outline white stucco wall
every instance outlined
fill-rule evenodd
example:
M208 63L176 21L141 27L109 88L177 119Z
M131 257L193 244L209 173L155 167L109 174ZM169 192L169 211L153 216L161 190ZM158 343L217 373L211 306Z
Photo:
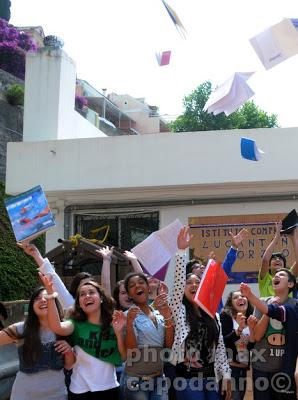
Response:
M95 193L98 199L112 200L114 191L118 191L123 198L131 200L141 197L155 198L154 191L159 199L161 191L170 198L185 197L187 189L193 196L205 195L217 197L223 193L227 195L263 194L269 192L284 193L285 189L298 192L297 166L298 128L286 129L261 129L253 131L229 131L171 134L159 134L139 136L127 136L71 140L13 143L8 144L6 189L8 193L19 193L40 183L49 194L53 194L70 191L84 201L87 196ZM240 139L243 135L253 138L266 153L259 162L243 160L240 154Z
M42 48L36 53L27 53L26 60L25 93L23 141L37 141L63 139L90 138L91 137L107 137L104 133L87 121L78 113L74 109L75 97L76 71L74 61L61 50L50 50L46 48Z

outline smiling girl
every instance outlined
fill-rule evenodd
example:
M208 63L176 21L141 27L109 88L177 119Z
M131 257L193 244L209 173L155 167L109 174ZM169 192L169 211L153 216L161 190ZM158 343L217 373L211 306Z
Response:
M57 341L56 335L49 327L47 315L48 311L47 302L47 294L44 287L40 287L34 291L31 297L28 308L28 315L26 321L13 324L6 328L0 332L0 345L15 343L18 345L18 349L20 364L20 369L17 375L12 389L11 400L62 400L66 399L66 388L64 382L64 378L63 367L70 370L75 360L75 358L70 345L65 341ZM57 307L57 317L60 322L60 315Z
M127 359L123 379L124 390L126 400L141 399L165 400L168 398L166 385L163 385L163 390L158 393L158 385L162 385L162 380L164 382L162 348L171 348L174 336L174 325L172 320L171 311L168 305L166 294L160 295L155 304L155 308L148 305L149 293L149 284L146 276L142 273L133 272L127 275L125 279L125 288L129 296L132 300L134 304L129 310L127 314L126 343L127 353L131 355Z
M246 383L247 371L250 366L250 350L253 346L254 340L254 326L256 325L257 321L256 317L252 316L253 308L245 296L242 296L240 291L234 291L229 293L223 311L220 316L224 340L227 351L232 374L233 381L232 400L243 400L246 392Z
M79 287L75 301L75 305L70 320L62 322L59 320L56 306L52 299L54 295L51 279L45 276L41 277L48 292L50 294L48 302L48 311L49 324L53 331L62 336L71 336L72 341L76 355L76 360L71 378L69 400L81 399L86 400L92 399L109 400L118 398L118 383L116 379L115 365L119 365L126 356L123 337L123 329L125 325L125 317L121 311L115 311L113 315L114 304L113 300L105 294L104 290L95 282L91 281L84 283Z

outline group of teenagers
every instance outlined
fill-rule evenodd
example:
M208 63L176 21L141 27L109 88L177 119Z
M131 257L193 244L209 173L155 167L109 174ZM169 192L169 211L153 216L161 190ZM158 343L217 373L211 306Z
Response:
M298 228L290 235L296 260L291 269L287 269L284 255L273 252L280 239L281 222L277 222L274 238L265 251L259 273L260 300L246 283L241 283L239 290L230 292L224 306L221 302L214 319L196 304L194 299L205 267L198 259L187 261L187 251L191 238L187 227L181 229L178 235L173 287L170 294L165 283L143 273L142 267L132 252L125 251L133 270L111 291L110 270L113 248L106 247L96 251L102 260L101 285L87 272L81 272L74 277L68 291L48 259L42 257L37 248L30 243L22 245L23 251L35 260L42 285L32 292L25 321L11 324L0 331L0 345L15 343L18 347L20 366L12 389L11 400L90 400L168 400L243 400L249 380L247 374L252 366L252 387L254 400L297 399L296 382L298 375L297 358L298 340L298 301L294 295L298 270ZM248 236L248 231L243 229L235 235L231 234L231 246L221 264L228 276L236 260L238 247Z

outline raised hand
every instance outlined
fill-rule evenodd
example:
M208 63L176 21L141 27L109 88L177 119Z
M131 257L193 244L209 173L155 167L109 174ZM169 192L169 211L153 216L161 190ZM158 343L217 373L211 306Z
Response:
M127 250L124 253L124 254L130 262L131 261L138 261L138 260L134 253L131 252Z
M190 242L193 237L193 235L189 235L189 227L184 227L182 228L181 228L177 238L177 245L178 249L183 250L184 250L189 247Z
M246 296L244 297L249 298L252 293L251 289L247 284L242 282L240 285L240 289L242 296Z
M39 276L40 279L47 292L47 294L52 294L54 293L53 284L53 279L51 275L43 275L42 273L38 272Z
M237 313L236 320L237 324L238 322L239 328L242 331L244 328L246 323L246 319L245 315L244 315L241 313Z
M279 221L275 223L275 230L276 230L275 234L275 238L278 239L279 239L281 235L280 232L282 229L282 222L280 219Z
M164 294L168 294L169 291L168 287L165 282L161 281L160 282L158 291L158 295Z
M239 233L235 235L234 236L232 232L229 232L229 234L231 237L232 246L238 248L242 241L248 237L249 233L247 229L243 228L238 232Z
M98 250L96 250L97 255L98 254L105 260L111 261L112 256L114 248L114 247L109 248L108 246L105 247Z
M135 319L136 318L139 313L140 315L141 309L140 311L139 307L134 306L130 308L129 309L129 310L127 314L127 324L132 324Z
M22 248L25 253L26 254L34 258L41 255L38 249L34 244L26 243L19 243L18 241L17 245L21 248Z
M113 314L112 325L114 330L116 334L122 332L126 326L127 318L123 312L124 311L116 310L115 310Z
M154 308L158 310L161 315L166 319L172 318L171 317L171 310L168 304L168 295L165 293L158 295L155 299L153 304Z
M247 320L247 326L249 327L250 331L252 331L256 325L258 321L258 320L254 315L250 315Z

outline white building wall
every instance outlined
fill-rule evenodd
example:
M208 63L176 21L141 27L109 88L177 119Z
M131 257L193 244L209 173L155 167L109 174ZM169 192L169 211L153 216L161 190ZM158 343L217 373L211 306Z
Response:
M174 134L156 134L152 135L97 138L88 139L14 143L8 144L7 179L6 185L8 193L18 193L41 182L46 192L74 191L77 196L81 193L84 201L85 191L104 191L99 197L110 199L109 190L117 190L127 199L135 199L136 191L142 191L138 195L144 198L144 189L151 193L150 198L156 191L157 197L167 188L168 197L185 197L185 186L197 196L205 193L209 196L243 194L272 193L273 188L277 193L284 193L284 186L296 191L298 187L297 170L298 164L297 160L298 132L297 128L286 129L261 129L245 134L256 140L259 146L267 152L260 162L242 160L240 153L240 141L243 131L198 132Z
M23 141L35 141L68 139L96 137L107 137L104 133L87 121L78 113L74 110L75 96L76 74L75 64L67 54L61 50L50 50L47 48L42 48L36 53L27 53L26 60L25 94L24 109L24 118Z

